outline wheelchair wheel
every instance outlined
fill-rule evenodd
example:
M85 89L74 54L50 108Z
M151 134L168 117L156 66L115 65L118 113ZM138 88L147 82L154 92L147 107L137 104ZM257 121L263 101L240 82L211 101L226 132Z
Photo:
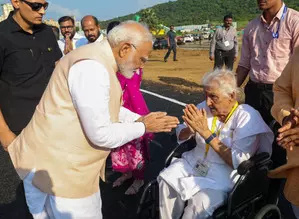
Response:
M281 219L281 214L279 208L275 205L267 205L265 206L261 209L260 210L256 215L254 218L255 219Z

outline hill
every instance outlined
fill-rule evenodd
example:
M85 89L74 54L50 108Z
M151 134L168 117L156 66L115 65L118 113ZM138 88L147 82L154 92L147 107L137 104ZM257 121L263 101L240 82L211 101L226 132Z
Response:
M234 17L236 21L248 21L257 16L260 12L257 6L256 0L179 0L175 1L170 1L166 3L159 4L151 7L155 12L160 22L167 26L172 24L176 26L185 25L196 24L200 24L212 22L221 22L224 15L231 13ZM136 14L140 14L141 12L140 10L139 12L120 17L115 18L110 20L100 22L100 23L104 29L110 21L117 20L123 21L126 20L131 20ZM294 9L299 10L299 0L285 0L285 2L289 7Z

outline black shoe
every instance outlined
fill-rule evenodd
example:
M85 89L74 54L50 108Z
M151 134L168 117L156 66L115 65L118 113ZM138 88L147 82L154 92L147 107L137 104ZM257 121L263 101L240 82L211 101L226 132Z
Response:
M167 62L167 59L164 59L164 62Z
M174 59L173 61L178 61L178 59Z

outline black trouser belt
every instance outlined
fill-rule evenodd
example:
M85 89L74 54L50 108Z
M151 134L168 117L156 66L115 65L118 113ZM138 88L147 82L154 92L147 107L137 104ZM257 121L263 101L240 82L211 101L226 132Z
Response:
M251 80L248 81L248 85L249 85L253 87L256 87L257 89L266 90L272 90L273 88L273 84L258 83Z

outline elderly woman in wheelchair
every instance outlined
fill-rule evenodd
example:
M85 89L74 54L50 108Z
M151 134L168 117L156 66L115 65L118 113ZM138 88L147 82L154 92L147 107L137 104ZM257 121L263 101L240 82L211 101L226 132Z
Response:
M202 219L207 218L213 214L213 212L225 202L229 193L238 179L239 176L236 170L239 164L248 159L256 153L266 152L271 154L271 146L274 137L272 132L264 122L259 113L251 107L245 104L239 104L237 100L237 88L234 74L226 71L217 70L204 76L203 83L206 100L196 106L192 105L187 105L184 111L183 119L185 122L177 128L177 136L179 143L194 137L197 145L193 150L184 153L181 158L174 160L171 165L162 171L158 176L159 190L159 207L161 219L178 219L182 217L184 219Z

